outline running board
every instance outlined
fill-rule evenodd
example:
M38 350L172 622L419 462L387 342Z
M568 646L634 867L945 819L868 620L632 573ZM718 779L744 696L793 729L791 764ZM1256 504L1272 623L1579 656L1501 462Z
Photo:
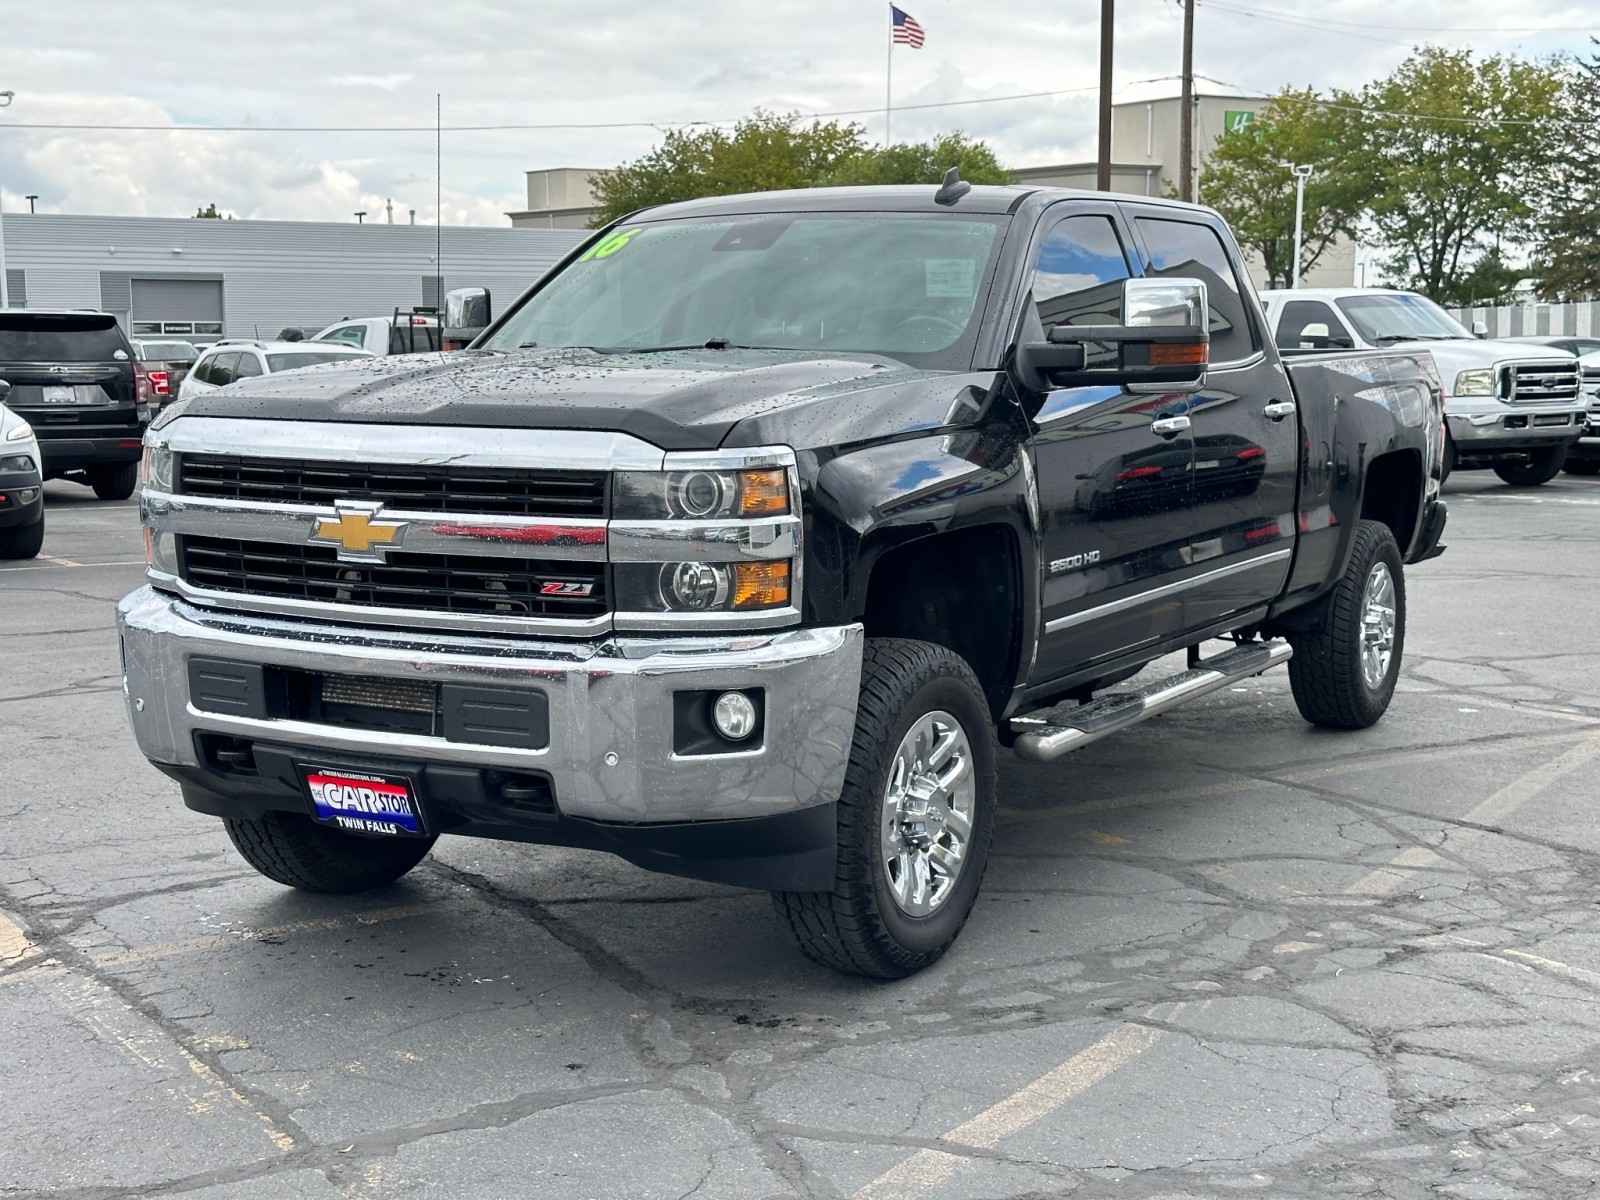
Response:
M1011 719L1008 726L1016 738L1014 750L1022 759L1045 763L1110 734L1288 661L1294 652L1284 641L1242 645L1197 664L1193 669L1154 681L1136 690L1109 693L1079 707L1049 710Z

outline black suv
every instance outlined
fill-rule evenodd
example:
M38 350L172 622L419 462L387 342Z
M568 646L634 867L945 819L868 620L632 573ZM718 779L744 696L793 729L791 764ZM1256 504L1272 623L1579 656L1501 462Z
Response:
M118 500L129 497L135 489L143 436L151 411L137 396L133 350L113 315L89 311L22 309L0 312L0 378L12 385L7 404L31 424L39 441L44 479L63 477L90 485L101 499Z

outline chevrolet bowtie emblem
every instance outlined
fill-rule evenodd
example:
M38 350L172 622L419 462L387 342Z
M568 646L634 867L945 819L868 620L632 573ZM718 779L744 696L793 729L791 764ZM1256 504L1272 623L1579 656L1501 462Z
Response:
M350 501L334 501L337 517L316 517L310 540L314 542L333 543L339 547L338 558L346 561L382 563L386 549L398 548L409 523L400 521L379 521L382 504Z

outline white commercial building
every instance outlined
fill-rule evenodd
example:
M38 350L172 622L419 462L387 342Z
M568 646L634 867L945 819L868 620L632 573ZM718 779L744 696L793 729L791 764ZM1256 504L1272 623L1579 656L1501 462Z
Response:
M11 306L87 308L115 313L131 336L162 334L204 342L221 336L270 337L287 327L315 330L345 317L387 315L395 309L438 305L441 291L463 286L488 287L496 314L580 240L582 234L564 231L410 225L93 216L7 213L3 216L6 273Z

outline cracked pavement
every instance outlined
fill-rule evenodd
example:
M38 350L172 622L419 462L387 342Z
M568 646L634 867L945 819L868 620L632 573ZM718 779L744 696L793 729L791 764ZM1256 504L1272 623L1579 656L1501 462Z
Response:
M0 1197L375 1200L380 1197L874 1198L1347 1196L1479 1200L1593 1196L1600 1188L1600 832L1592 781L1600 767L1600 650L1585 637L1599 573L1600 484L1570 476L1522 493L1480 471L1452 479L1449 553L1408 573L1411 624L1402 689L1384 723L1356 735L1313 730L1296 716L1282 671L1221 692L1046 767L1001 756L1002 811L984 893L952 954L922 976L889 985L839 977L801 960L763 895L650 875L605 855L448 838L402 883L353 899L296 894L258 877L137 753L123 715L111 602L140 581L136 504L102 504L74 484L49 484L48 558L0 571Z

